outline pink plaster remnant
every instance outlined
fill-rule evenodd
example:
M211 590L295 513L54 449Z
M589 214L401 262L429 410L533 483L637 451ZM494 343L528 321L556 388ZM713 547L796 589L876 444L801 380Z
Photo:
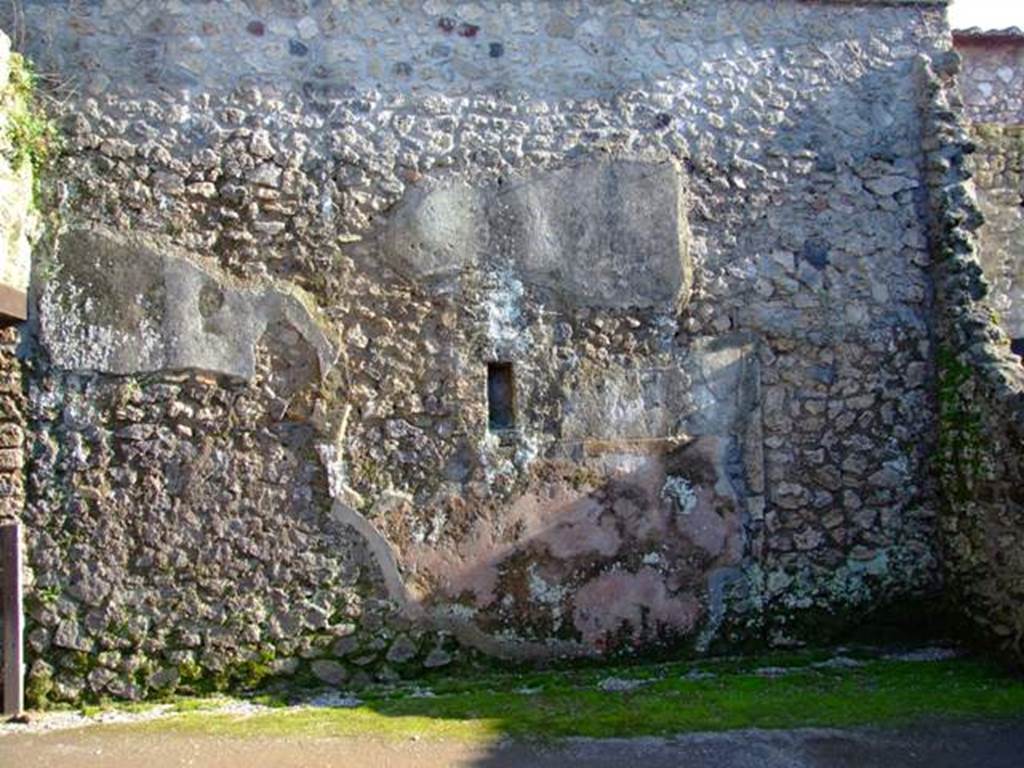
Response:
M457 541L443 541L438 544L399 543L400 560L408 574L424 585L414 590L418 594L433 592L452 599L471 592L476 606L482 608L495 601L500 566L505 559L524 546L545 553L560 561L590 555L609 557L615 556L623 544L613 515L603 514L603 507L588 495L589 488L577 489L564 482L545 483L520 497L508 508L497 513L481 513Z
M565 485L560 484L552 488L548 498L532 493L523 496L514 504L511 511L514 518L522 517L538 524L535 531L536 541L547 549L554 558L563 559L593 553L609 557L618 551L621 541L611 516L602 519L603 506L589 496L585 496Z
M672 453L637 455L608 464L606 455L591 463L592 476L582 483L578 466L551 464L524 493L503 507L457 496L437 502L444 505L437 531L430 539L412 535L413 510L406 507L385 510L378 521L394 547L406 585L415 600L423 604L461 604L485 613L515 597L517 611L546 618L553 609L522 592L503 594L527 563L549 583L560 585L573 611L558 618L572 621L583 642L598 651L610 641L640 642L692 631L702 613L701 601L709 572L742 559L744 531L733 496L722 479L727 443L707 435ZM697 501L684 509L663 491L669 473L688 481ZM637 572L626 570L623 563L641 556L645 563ZM580 582L597 567L605 573Z
M636 572L612 570L588 582L575 595L574 623L584 642L595 647L601 647L607 635L620 632L624 622L628 625L631 639L635 642L653 639L657 633L666 632L683 634L693 628L701 612L700 603L693 594L672 595L667 591L663 575L654 569L645 567Z
M697 504L689 514L676 514L676 520L680 531L698 547L712 557L718 557L723 551L730 531L726 522L715 509L715 496L712 490L704 486L696 488Z

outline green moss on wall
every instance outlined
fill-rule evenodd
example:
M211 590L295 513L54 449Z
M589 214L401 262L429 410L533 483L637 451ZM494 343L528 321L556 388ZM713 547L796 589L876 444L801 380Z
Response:
M945 491L947 501L955 504L969 501L976 485L983 472L985 452L981 415L971 403L966 391L971 385L973 370L947 348L943 347L938 350L939 384L938 390L940 419L939 425L938 466L939 477Z

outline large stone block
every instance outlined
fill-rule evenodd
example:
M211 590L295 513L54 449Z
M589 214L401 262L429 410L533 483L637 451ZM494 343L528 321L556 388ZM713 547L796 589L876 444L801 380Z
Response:
M379 243L383 258L396 269L414 279L453 284L467 268L512 272L523 282L563 304L604 308L676 308L687 301L693 278L681 171L673 161L651 162L616 159L593 159L577 164L490 186L472 187L461 181L415 192L397 209Z
M405 274L421 278L445 278L454 276L464 267L472 263L481 242L487 239L486 197L481 191L460 181L433 189L423 188L413 190L403 205L398 208L382 238L382 246L392 266Z
M39 304L41 342L55 367L122 374L181 369L201 370L248 379L256 373L256 347L268 328L292 327L302 342L312 348L323 376L338 357L336 348L316 320L313 307L295 288L284 288L269 281L242 283L152 237L116 235L98 228L72 230L63 236L50 273L56 276L44 283Z

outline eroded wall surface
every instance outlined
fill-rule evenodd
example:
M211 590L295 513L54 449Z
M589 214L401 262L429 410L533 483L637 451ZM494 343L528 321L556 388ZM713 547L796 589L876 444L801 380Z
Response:
M947 508L942 527L948 590L963 614L969 619L976 640L1015 665L1024 664L1024 557L1024 509L1021 498L1021 456L1024 449L1024 379L1018 359L1024 352L1024 299L1022 295L1022 265L1024 261L1024 127L1021 86L1024 81L1024 35L1015 29L999 38L956 40L964 62L958 80L972 153L964 166L971 174L978 208L969 206L970 196L955 196L946 225L950 241L957 241L950 271L961 273L940 296L946 339L940 387L942 460L939 465Z
M704 650L743 640L789 644L859 620L874 605L935 590L936 499L925 469L935 432L919 61L949 48L941 8L931 3L771 3L734 1L684 3L177 3L26 4L27 47L41 67L75 84L63 116L69 150L54 175L62 229L35 271L37 364L30 383L29 504L33 674L35 690L60 699L243 680L270 671L348 684L446 664L469 649L514 659L629 652L667 645ZM487 403L488 363L512 364L514 427L491 429Z
M1024 124L1024 32L1013 29L1002 34L996 33L984 34L956 33L956 48L963 58L962 72L960 76L961 91L965 109L971 120L985 123Z
M1021 272L1024 254L1024 124L1024 32L1009 30L1000 36L960 33L955 36L956 47L963 60L958 80L964 110L976 148L970 163L979 207L986 221L978 232L978 253L991 290L989 300L1005 332L1018 343L1015 352L1024 353L1024 298Z
M991 289L990 301L1006 334L1020 345L1024 345L1024 123L1010 124L973 123L970 134L977 148L970 159L978 204L986 222L978 231L980 260ZM1015 352L1024 353L1024 346L1016 346Z
M936 468L942 487L943 509L940 528L947 599L967 621L973 641L1018 667L1024 662L1024 503L1021 496L1024 447L1024 371L992 303L1001 297L998 289L993 291L985 259L991 221L985 223L969 182L978 161L968 154L975 150L977 127L966 124L952 66L927 70L931 105L926 123L934 257L933 273L936 293L939 435Z
M20 337L17 318L7 315L13 311L24 317L24 291L27 287L31 248L29 234L35 230L34 216L31 211L32 171L30 164L17 161L18 152L11 139L10 126L13 112L20 107L11 88L12 62L9 39L0 31L0 295L0 423L0 526L21 520L25 500L24 457L26 416L24 394L23 365L17 354ZM5 563L0 562L0 580L4 577ZM0 632L5 617L0 614ZM5 649L0 651L0 666Z

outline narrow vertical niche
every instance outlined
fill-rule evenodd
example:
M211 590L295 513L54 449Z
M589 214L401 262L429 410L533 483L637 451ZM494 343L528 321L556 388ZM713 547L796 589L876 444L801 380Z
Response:
M487 366L488 427L490 431L503 431L510 430L515 427L514 410L514 381L512 364L507 362L489 362Z

